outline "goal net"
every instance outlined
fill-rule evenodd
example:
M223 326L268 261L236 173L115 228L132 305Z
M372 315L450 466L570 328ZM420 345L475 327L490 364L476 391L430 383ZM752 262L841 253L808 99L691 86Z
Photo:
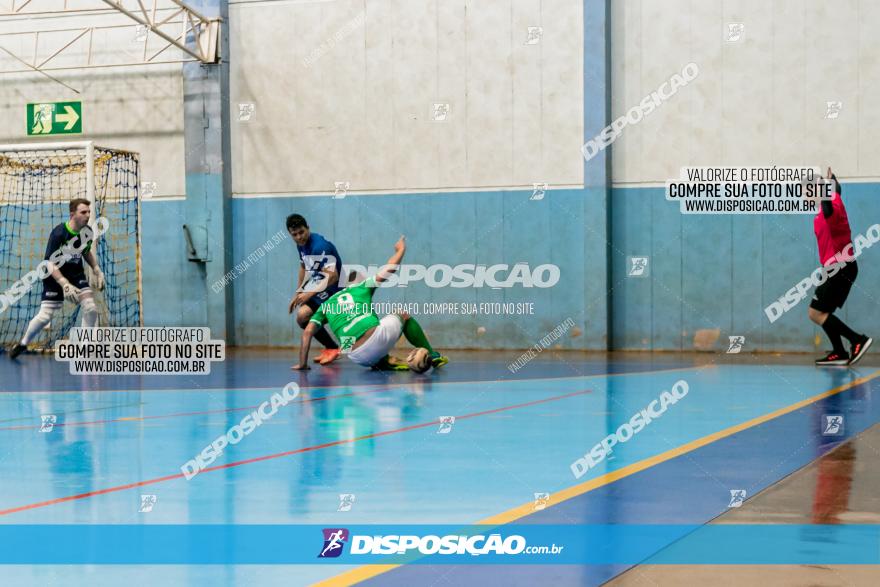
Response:
M109 228L92 247L107 281L104 292L93 291L100 311L99 326L140 326L142 322L140 268L140 227L138 154L95 146L90 142L70 143L19 145L0 145L0 348L12 346L22 337L29 322L39 309L43 284L38 280L20 297L22 289L18 283L44 259L49 234L55 226L69 219L69 200L83 197L92 203L92 225L100 216L107 219ZM62 311L56 312L51 323L31 344L31 348L52 349L55 340L65 337L71 327L79 325L79 306L66 302Z

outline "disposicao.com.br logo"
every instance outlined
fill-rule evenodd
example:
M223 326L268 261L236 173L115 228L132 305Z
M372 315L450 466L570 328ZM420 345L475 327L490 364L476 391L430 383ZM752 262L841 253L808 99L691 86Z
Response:
M342 528L333 528L329 529L323 529L324 540L322 549L317 558L338 558L342 553L344 545L348 540L349 536L349 530Z
M564 547L553 544L549 546L528 546L525 537L515 534L504 537L499 533L470 535L351 535L346 528L324 528L323 533L323 546L317 558L336 558L342 554L345 544L349 544L349 555L405 555L410 554L433 555L469 555L473 556L488 555L553 554L560 554Z
M527 288L552 288L560 281L561 270L558 265L545 263L532 267L528 263L520 262L513 265L504 263L488 265L468 264L449 265L445 264L423 265L419 264L379 265L365 265L342 264L337 283L340 289L366 278L375 278L381 271L386 278L376 285L381 288L406 287L412 284L423 283L431 288L478 288L489 287L495 289L520 287ZM321 272L324 267L336 267L337 259L330 255L303 255L303 264L307 267L317 267L320 271L307 271L306 278L301 286L303 291L324 291L329 282L329 275Z

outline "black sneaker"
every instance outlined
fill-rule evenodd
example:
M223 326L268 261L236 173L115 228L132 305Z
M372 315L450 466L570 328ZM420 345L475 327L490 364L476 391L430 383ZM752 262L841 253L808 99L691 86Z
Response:
M27 349L26 345L18 343L9 351L9 356L11 360L15 360L19 355Z
M852 365L859 361L869 348L873 341L871 337L863 336L862 338L854 343L852 347L852 357L848 364Z
M816 366L846 366L849 362L849 356L845 352L841 353L833 350L826 355L826 356L815 361Z

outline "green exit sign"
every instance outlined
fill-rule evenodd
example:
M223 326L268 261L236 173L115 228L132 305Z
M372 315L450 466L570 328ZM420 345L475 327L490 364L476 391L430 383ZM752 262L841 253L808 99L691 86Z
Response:
M53 103L27 103L27 135L32 136L39 136L65 134L82 134L82 102L55 102Z

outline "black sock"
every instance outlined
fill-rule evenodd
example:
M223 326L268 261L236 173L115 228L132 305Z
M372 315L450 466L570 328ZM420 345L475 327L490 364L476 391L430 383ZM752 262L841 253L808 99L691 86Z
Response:
M833 314L832 314L825 320L825 325L832 324L832 328L840 335L846 338L851 344L859 340L863 337L849 328L849 327Z
M331 336L327 332L325 328L321 328L315 333L314 338L319 342L327 349L337 349L338 346Z
M829 316L822 325L822 328L831 342L834 352L843 355L847 354L843 346L840 333L838 329L838 324L843 324L838 320L831 320L835 317L832 315Z

